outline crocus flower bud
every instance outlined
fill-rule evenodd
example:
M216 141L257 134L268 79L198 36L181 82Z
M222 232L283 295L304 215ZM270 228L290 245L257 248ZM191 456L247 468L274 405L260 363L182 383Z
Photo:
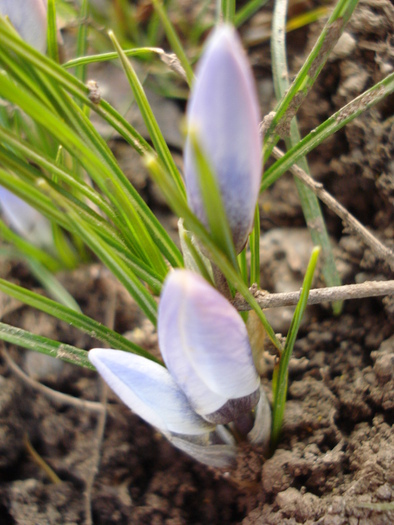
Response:
M240 415L252 409L258 402L260 381L254 365L245 324L234 307L215 289L198 275L186 270L176 270L170 273L163 287L158 316L158 332L159 344L165 364L175 381L186 395L193 409L206 420L216 424L224 424L234 420Z
M45 52L47 43L47 4L46 0L0 0L0 14L4 16L8 16L12 24L23 39L32 46L41 52Z
M207 44L196 72L197 79L192 89L187 111L187 128L193 131L216 176L237 253L243 249L252 227L262 172L261 151L261 141L259 133L259 107L252 73L239 39L234 29L228 25L221 25L214 31ZM187 194L190 208L204 224L208 226L199 185L199 179L191 141L187 139L185 147L184 169Z
M0 211L6 221L13 230L21 236L36 246L44 249L48 249L52 250L54 246L52 228L50 222L34 208L5 188L0 186Z

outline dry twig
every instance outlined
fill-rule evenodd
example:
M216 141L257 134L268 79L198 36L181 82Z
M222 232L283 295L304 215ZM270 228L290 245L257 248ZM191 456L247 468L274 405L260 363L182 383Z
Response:
M2 354L9 368L19 379L51 400L57 403L73 406L74 407L99 413L103 412L105 408L101 403L80 399L52 389L31 378L16 364L7 351L3 348Z
M371 248L375 256L386 261L390 267L394 272L394 252L382 243L372 234L352 215L333 197L324 189L322 184L317 182L298 166L294 164L290 169L294 176L296 177L309 187L317 196L324 203L336 214L341 218L347 228L352 231L367 245ZM274 156L278 159L285 155L279 148L275 147L273 151Z
M368 281L360 284L346 285L341 286L310 290L307 305L351 299L362 299L360 298L394 295L394 280L388 281ZM285 293L276 293L272 294L252 287L252 291L260 306L263 309L280 307L292 305L296 305L300 296L300 291ZM240 294L237 294L233 302L234 306L240 311L250 310L250 306Z

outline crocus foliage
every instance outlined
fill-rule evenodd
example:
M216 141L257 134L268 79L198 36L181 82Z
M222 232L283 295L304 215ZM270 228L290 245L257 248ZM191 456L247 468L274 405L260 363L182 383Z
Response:
M32 46L41 52L45 52L47 43L47 34L46 30L47 26L47 5L46 0L0 0L0 14L4 16L8 16L12 24L23 39Z
M221 425L235 422L246 414L259 403L258 413L266 416L255 417L260 426L269 427L269 411L254 364L245 326L237 311L221 294L198 275L187 270L174 270L168 277L163 288L158 315L158 330L159 346L167 368L141 357L123 351L107 349L94 349L89 352L89 358L109 385L134 412L161 431L173 444L198 460L213 466L228 467L234 459L236 451L231 434ZM266 434L254 428L250 433L253 441L257 435L266 438Z
M187 129L193 131L217 179L235 247L238 254L243 248L251 230L258 196L262 172L261 149L261 138L259 132L260 113L255 85L251 69L240 41L234 29L229 25L224 24L215 29L208 41L196 72L196 79L187 108ZM185 146L184 167L186 187L189 205L198 218L208 227L207 219L201 192L193 144L188 135Z

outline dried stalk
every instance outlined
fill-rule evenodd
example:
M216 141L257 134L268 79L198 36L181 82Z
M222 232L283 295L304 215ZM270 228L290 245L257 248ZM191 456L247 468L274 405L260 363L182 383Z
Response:
M394 280L388 281L369 281L359 284L347 285L310 290L308 301L308 305L352 299L359 299L369 297L385 296L394 295ZM300 296L300 291L285 293L276 293L272 294L252 287L251 291L262 309L274 308L292 305L296 305ZM233 302L234 306L240 311L250 310L250 306L240 294L237 294Z
M36 390L54 402L93 412L100 413L104 411L105 407L100 403L77 398L52 389L31 378L19 367L4 348L2 350L2 355L10 370L21 380L30 387Z
M322 184L315 181L300 168L294 164L290 169L293 175L306 184L317 196L324 203L336 214L341 218L347 228L358 236L367 245L371 248L375 256L386 261L390 268L394 271L394 252L382 243L372 234L352 215L333 197L324 189ZM274 156L278 159L285 155L279 148L275 147L273 151Z

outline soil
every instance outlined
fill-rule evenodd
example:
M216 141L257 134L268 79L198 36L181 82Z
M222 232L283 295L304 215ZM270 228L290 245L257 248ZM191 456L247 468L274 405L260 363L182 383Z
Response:
M92 410L63 402L32 387L11 372L5 359L0 357L0 525L69 525L93 523L97 525L268 525L272 524L381 525L394 523L394 300L377 298L345 303L342 315L334 317L328 305L310 308L297 340L291 365L288 398L281 441L272 457L264 458L260 449L241 444L236 468L227 472L208 468L185 456L120 403L112 392L106 390L93 372L64 364L61 368L36 354L7 347L11 357L33 376L54 389L82 399L94 401L107 399L106 417ZM394 220L393 107L391 98L361 116L309 155L311 173L345 206L386 244L394 248ZM324 69L298 116L303 134L393 70L393 6L386 0L365 0L357 8L341 47ZM310 243L293 181L288 174L261 196L262 222L262 286L271 291L298 290L310 251ZM157 351L156 333L139 312L135 304L104 268L95 263L60 277L87 315L106 323L112 317L115 329L152 351ZM388 267L349 232L343 232L341 221L330 212L324 210L335 247L340 273L345 283L393 278ZM87 349L99 344L71 327L0 296L3 321ZM135 155L118 139L112 145L125 169L130 166L138 187L175 237L177 224L145 175ZM274 106L270 76L269 45L263 43L249 49L267 114ZM322 26L320 22L288 34L290 72L296 72ZM1 261L0 275L34 289L39 288L23 264ZM286 334L290 316L286 309L268 312L276 330ZM38 454L60 478L56 484L36 461L26 445L26 435ZM263 382L269 395L273 359L269 359ZM259 17L270 15L267 9L248 26L244 36L259 27Z

